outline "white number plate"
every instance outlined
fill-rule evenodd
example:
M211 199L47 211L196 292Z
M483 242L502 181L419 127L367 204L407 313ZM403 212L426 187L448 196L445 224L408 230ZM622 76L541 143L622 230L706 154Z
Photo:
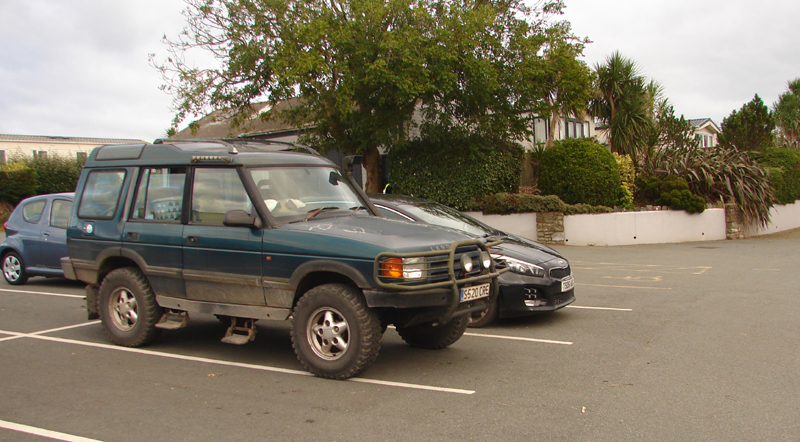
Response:
M566 279L562 280L562 292L565 292L574 288L574 280L572 276L571 276Z
M489 296L491 289L491 284L488 283L480 285L462 288L460 294L461 298L461 302L464 302L482 298Z

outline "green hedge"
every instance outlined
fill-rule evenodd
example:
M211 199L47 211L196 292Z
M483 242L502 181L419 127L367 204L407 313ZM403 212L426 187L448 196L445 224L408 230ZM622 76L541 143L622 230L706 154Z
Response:
M82 165L78 160L55 155L45 157L27 158L24 161L28 167L32 169L36 172L38 185L36 192L38 194L45 194L67 192L74 192L82 169Z
M14 161L3 165L0 169L0 199L15 207L18 202L25 198L36 195L38 185L36 172L30 168L23 162Z
M500 214L527 213L562 212L566 215L606 213L613 212L612 208L605 206L594 206L586 204L577 204L573 205L565 203L555 195L549 195L545 196L539 195L500 193L486 196L471 203L465 210L481 211L486 214Z
M770 148L756 157L758 163L768 171L769 175L769 181L773 191L776 202L780 204L791 204L800 199L800 150L796 149L782 148Z
M611 152L601 145L588 139L569 139L556 143L542 153L539 169L538 184L542 193L546 195L556 195L569 204L581 203L596 206L620 206L623 195L620 172L616 161Z
M460 210L466 209L472 201L487 195L502 192L517 192L524 155L523 149L518 144L488 139L480 136L469 134L457 127L432 133L428 133L425 138L407 142L403 145L393 147L389 154L389 177L392 192L426 198L437 201Z
M642 204L652 204L660 206L667 206L676 210L684 210L690 213L702 213L705 209L705 199L692 193L685 179L674 175L668 175L662 179L646 175L642 175L637 177L635 181L637 189L636 194L636 201Z

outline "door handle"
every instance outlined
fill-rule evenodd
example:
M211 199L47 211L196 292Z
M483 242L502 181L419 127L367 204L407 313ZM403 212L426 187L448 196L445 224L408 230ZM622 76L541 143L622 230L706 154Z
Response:
M198 245L199 243L200 238L197 236L188 236L187 239L187 244Z
M126 240L138 241L138 232L127 232L126 236Z

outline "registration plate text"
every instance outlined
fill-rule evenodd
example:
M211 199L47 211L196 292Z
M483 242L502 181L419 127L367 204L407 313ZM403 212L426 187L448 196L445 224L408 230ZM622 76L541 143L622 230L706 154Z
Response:
M481 285L462 288L460 292L461 302L465 302L490 296L491 284L487 283Z
M565 292L574 288L574 280L572 276L569 277L561 281L562 288L561 292Z

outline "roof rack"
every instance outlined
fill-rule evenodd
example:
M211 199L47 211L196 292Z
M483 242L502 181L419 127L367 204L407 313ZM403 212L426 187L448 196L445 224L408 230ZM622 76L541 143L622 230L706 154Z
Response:
M237 154L241 148L251 148L261 150L258 146L269 145L282 148L272 149L274 151L288 151L303 152L319 156L319 152L312 148L301 144L294 143L276 140L247 138L222 138L220 139L158 139L154 140L153 144L171 144L194 143L216 143L229 147L229 154Z

